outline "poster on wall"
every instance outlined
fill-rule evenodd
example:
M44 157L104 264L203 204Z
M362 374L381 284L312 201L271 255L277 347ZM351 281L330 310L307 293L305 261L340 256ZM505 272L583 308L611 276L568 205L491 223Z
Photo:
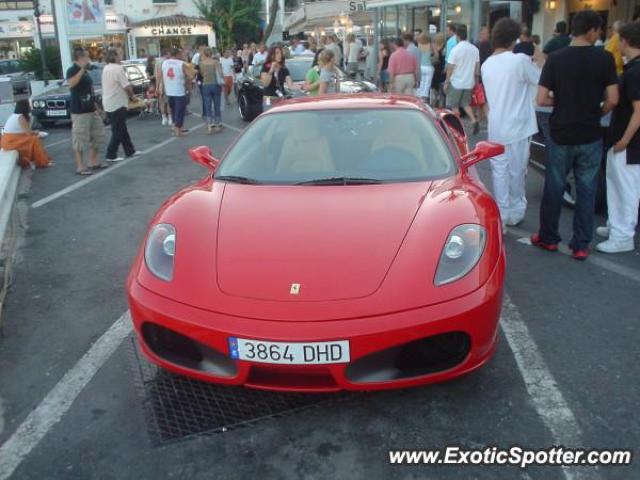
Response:
M105 13L103 0L66 0L67 20L69 35L84 34L91 34L102 35L105 30Z

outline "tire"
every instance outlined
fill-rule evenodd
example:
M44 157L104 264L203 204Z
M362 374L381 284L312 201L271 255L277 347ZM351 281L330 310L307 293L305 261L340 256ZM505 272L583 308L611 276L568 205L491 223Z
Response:
M238 99L238 107L240 116L244 122L250 122L256 118L261 112L261 105L252 104L248 97L246 93L240 92Z

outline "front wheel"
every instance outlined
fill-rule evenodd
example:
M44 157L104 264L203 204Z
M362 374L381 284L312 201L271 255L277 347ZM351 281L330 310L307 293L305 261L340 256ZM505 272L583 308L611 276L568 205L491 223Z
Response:
M238 98L238 102L239 114L243 121L249 122L256 118L260 113L258 105L252 105L246 93L240 93Z

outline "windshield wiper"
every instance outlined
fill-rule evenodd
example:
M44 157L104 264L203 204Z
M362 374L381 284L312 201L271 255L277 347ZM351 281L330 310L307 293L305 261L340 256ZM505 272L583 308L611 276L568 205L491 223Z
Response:
M230 175L222 175L214 177L215 180L217 180L235 183L246 184L253 184L255 185L263 183L252 178L242 176Z
M382 183L382 180L372 178L360 177L354 177L343 176L337 177L322 178L300 182L295 185L354 185L377 184Z

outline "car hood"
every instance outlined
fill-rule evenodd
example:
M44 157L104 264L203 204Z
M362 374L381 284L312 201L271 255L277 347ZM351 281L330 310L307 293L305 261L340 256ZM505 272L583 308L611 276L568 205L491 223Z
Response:
M65 85L54 88L43 93L32 97L32 100L42 100L55 98L66 97L70 97L70 90L68 86ZM101 86L97 84L94 88L94 93L98 96L101 92Z
M420 206L420 200L428 190L430 181L389 185L269 187L227 184L222 199L218 223L215 268L219 289L227 295L275 301L328 301L366 297L375 292L383 281Z
M340 84L340 93L351 93L372 92L377 91L377 87L373 84L367 82L355 80L341 80L339 86ZM300 81L296 82L292 82L296 85L300 86L304 85L305 81ZM291 92L294 96L301 96L301 94L295 91Z
M53 89L47 91L41 94L35 96L31 99L38 99L38 100L50 98L58 98L62 96L70 96L70 91L68 86L60 86Z
M430 182L353 186L312 186L290 187L240 185L214 181L209 177L169 198L154 217L151 224L168 223L176 227L176 258L173 281L166 282L154 276L145 266L142 246L132 272L133 277L141 286L165 298L206 311L228 315L232 322L244 318L288 322L321 321L362 318L447 302L476 290L494 269L502 247L499 211L487 189L456 176ZM486 226L488 241L481 261L465 278L437 288L433 282L443 246L452 228L463 223L475 223ZM291 286L300 283L299 294L291 294Z

